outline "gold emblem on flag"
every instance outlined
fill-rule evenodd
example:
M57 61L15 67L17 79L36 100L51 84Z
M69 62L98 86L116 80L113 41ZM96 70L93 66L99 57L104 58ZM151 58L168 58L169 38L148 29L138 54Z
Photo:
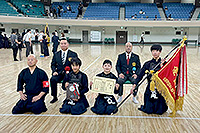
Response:
M174 69L171 71L173 71L173 75L176 76L178 72L178 67L174 66Z

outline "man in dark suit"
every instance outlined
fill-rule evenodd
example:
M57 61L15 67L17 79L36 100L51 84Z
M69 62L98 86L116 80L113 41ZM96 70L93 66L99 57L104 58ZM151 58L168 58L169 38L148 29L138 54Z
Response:
M116 68L118 75L118 82L120 85L120 86L118 90L119 91L115 90L115 93L118 93L119 97L118 98L118 102L120 102L122 101L123 89L123 84L128 80L134 85L136 83L136 79L141 67L139 56L133 53L132 50L133 45L129 42L128 41L125 45L125 50L127 51L123 53L118 56L117 65L116 63ZM135 93L133 97L133 102L135 103L139 103L138 102L135 96L137 95Z
M59 37L55 35L55 32L53 32L52 35L53 35L52 39L53 45L53 50L52 51L54 55L57 51L57 49L59 44L58 39L59 41Z
M67 65L70 69L71 72L71 67L70 62L72 58L77 57L78 57L77 53L74 52L68 49L69 45L69 44L66 39L62 38L64 39L61 39L60 44L61 50L55 53L52 60L51 65L52 72L52 76L50 80L51 86L51 95L53 96L53 100L50 101L50 103L54 103L58 100L57 95L57 83L60 83L64 78L64 76L66 72L65 69Z

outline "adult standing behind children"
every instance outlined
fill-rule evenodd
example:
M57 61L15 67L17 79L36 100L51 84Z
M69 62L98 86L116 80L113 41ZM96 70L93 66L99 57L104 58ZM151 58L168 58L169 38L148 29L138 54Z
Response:
M55 53L56 51L57 53L57 49L59 44L58 40L59 42L59 37L57 36L56 35L54 31L52 34L53 35L52 39L53 45L53 50L52 51L54 55Z
M48 46L49 42L47 42L47 37L45 36L43 36L43 40L42 41L44 48L44 57L47 58L48 58L49 54Z
M17 34L16 36L16 31L13 31L10 37L11 38L11 42L13 53L13 55L14 61L18 61L16 57L17 57L18 50L18 46L20 43L19 41L18 43Z
M31 52L32 54L31 50L32 52L32 46L31 37L32 39L31 31L32 30L28 29L26 34L24 35L23 40L25 41L26 49L26 56L27 58L30 53Z

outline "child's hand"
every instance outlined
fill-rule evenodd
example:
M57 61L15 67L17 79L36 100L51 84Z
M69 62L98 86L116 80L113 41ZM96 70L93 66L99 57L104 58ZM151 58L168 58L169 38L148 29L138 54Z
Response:
M161 59L161 63L160 66L162 67L166 60L167 59Z
M78 101L78 99L71 99L74 101Z
M91 87L93 83L93 82L91 80L90 85Z
M118 83L115 85L116 89L117 91L120 85Z
M78 96L78 99L71 99L74 101L78 101L80 98L80 96Z
M67 81L65 84L65 88L67 88L69 84Z

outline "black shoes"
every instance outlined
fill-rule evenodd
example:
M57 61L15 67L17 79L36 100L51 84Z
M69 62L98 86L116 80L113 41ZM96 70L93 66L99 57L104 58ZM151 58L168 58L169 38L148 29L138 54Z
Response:
M55 97L49 102L51 103L55 103L58 99L59 98Z
M19 61L16 59L14 59L14 61Z

